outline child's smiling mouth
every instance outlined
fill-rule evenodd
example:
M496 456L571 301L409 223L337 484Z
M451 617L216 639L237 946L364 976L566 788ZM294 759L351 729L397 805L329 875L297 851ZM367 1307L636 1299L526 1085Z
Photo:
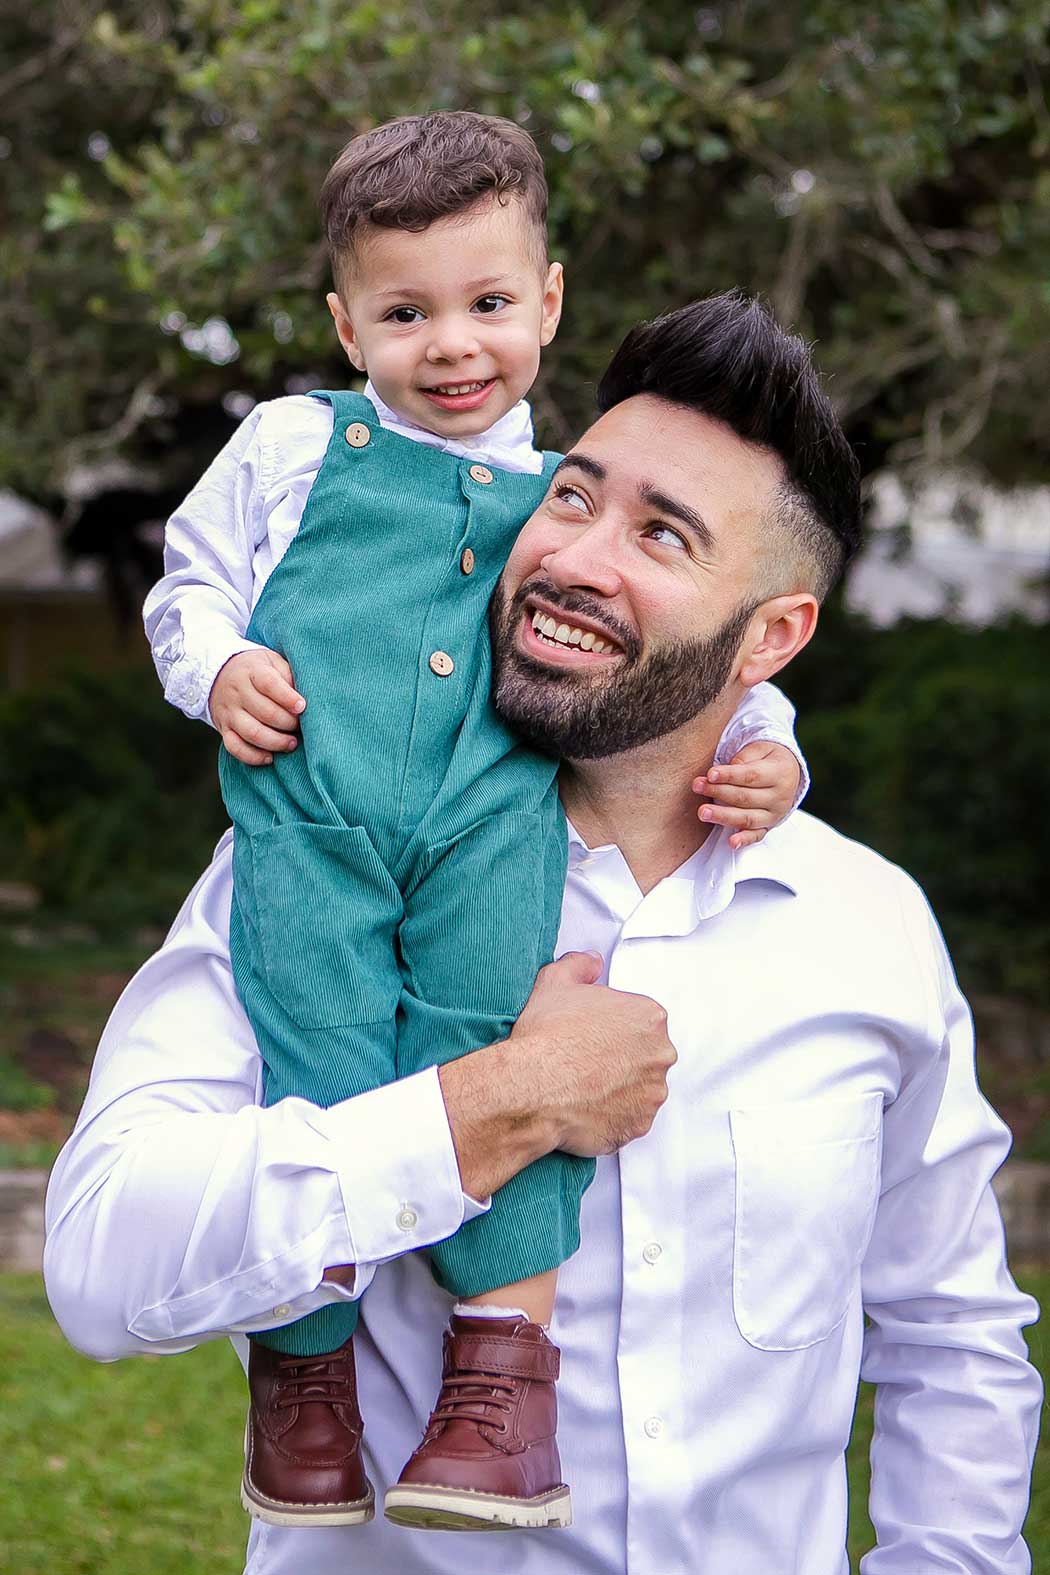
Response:
M421 392L430 400L441 408L452 411L477 409L486 401L495 386L495 379L443 383L430 387L421 388Z

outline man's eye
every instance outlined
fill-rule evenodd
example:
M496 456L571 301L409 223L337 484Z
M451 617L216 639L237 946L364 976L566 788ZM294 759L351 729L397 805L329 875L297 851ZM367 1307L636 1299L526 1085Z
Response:
M650 527L648 533L650 538L688 551L688 545L684 537L676 530L669 526L662 524L657 524Z
M417 309L407 306L398 306L388 313L385 320L407 325L423 320L423 313Z
M566 503L581 512L587 512L587 501L582 493L577 489L569 485L562 485L555 489L554 495L558 500Z
M505 308L509 303L506 297L499 295L492 294L481 297L475 304L474 309L480 313L489 315L499 312Z

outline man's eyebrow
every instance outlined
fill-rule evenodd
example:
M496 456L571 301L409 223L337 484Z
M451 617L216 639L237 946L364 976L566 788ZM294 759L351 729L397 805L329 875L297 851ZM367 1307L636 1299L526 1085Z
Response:
M571 452L560 461L552 474L552 482L564 469L575 468L597 481L604 481L607 476L606 467L586 454L579 452Z
M684 524L695 536L702 551L710 557L715 554L715 540L712 532L700 515L686 504L660 491L650 483L643 483L639 489L639 495L642 501L659 512Z

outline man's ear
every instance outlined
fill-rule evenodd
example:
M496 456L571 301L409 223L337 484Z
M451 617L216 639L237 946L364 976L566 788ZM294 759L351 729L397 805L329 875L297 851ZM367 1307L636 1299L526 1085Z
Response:
M771 678L784 667L808 644L816 629L819 615L819 604L811 593L798 593L772 598L757 610L746 641L738 680L748 688Z
M338 294L333 291L327 294L326 301L334 320L338 337L343 348L353 366L360 372L367 372L366 364L351 321Z

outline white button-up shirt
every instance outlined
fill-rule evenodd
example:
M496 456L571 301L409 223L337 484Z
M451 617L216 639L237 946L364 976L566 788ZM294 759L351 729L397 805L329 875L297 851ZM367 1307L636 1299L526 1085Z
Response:
M643 898L617 848L572 846L560 947L601 951L609 984L662 1002L679 1055L668 1098L649 1135L600 1163L583 1203L581 1250L561 1269L553 1336L563 1351L559 1440L576 1519L571 1530L479 1536L404 1531L382 1520L352 1530L251 1527L247 1575L494 1575L847 1575L845 1460L859 1373L878 1384L871 1509L880 1544L863 1562L863 1575L1020 1575L1031 1567L1021 1536L1041 1391L1019 1332L1037 1313L1009 1276L991 1178L1008 1149L1008 1135L975 1086L971 1021L924 898L904 873L800 813L760 844L733 855L722 832ZM297 1099L258 1109L259 1059L232 985L227 950L231 850L225 839L162 949L127 988L105 1033L82 1116L50 1180L45 1275L53 1307L72 1343L100 1358L178 1350L234 1329L268 1328L369 1285L356 1344L368 1470L381 1494L414 1448L439 1386L441 1332L451 1305L414 1249L455 1230L466 1208L434 1071L321 1111ZM352 1290L321 1282L326 1265L357 1263Z

